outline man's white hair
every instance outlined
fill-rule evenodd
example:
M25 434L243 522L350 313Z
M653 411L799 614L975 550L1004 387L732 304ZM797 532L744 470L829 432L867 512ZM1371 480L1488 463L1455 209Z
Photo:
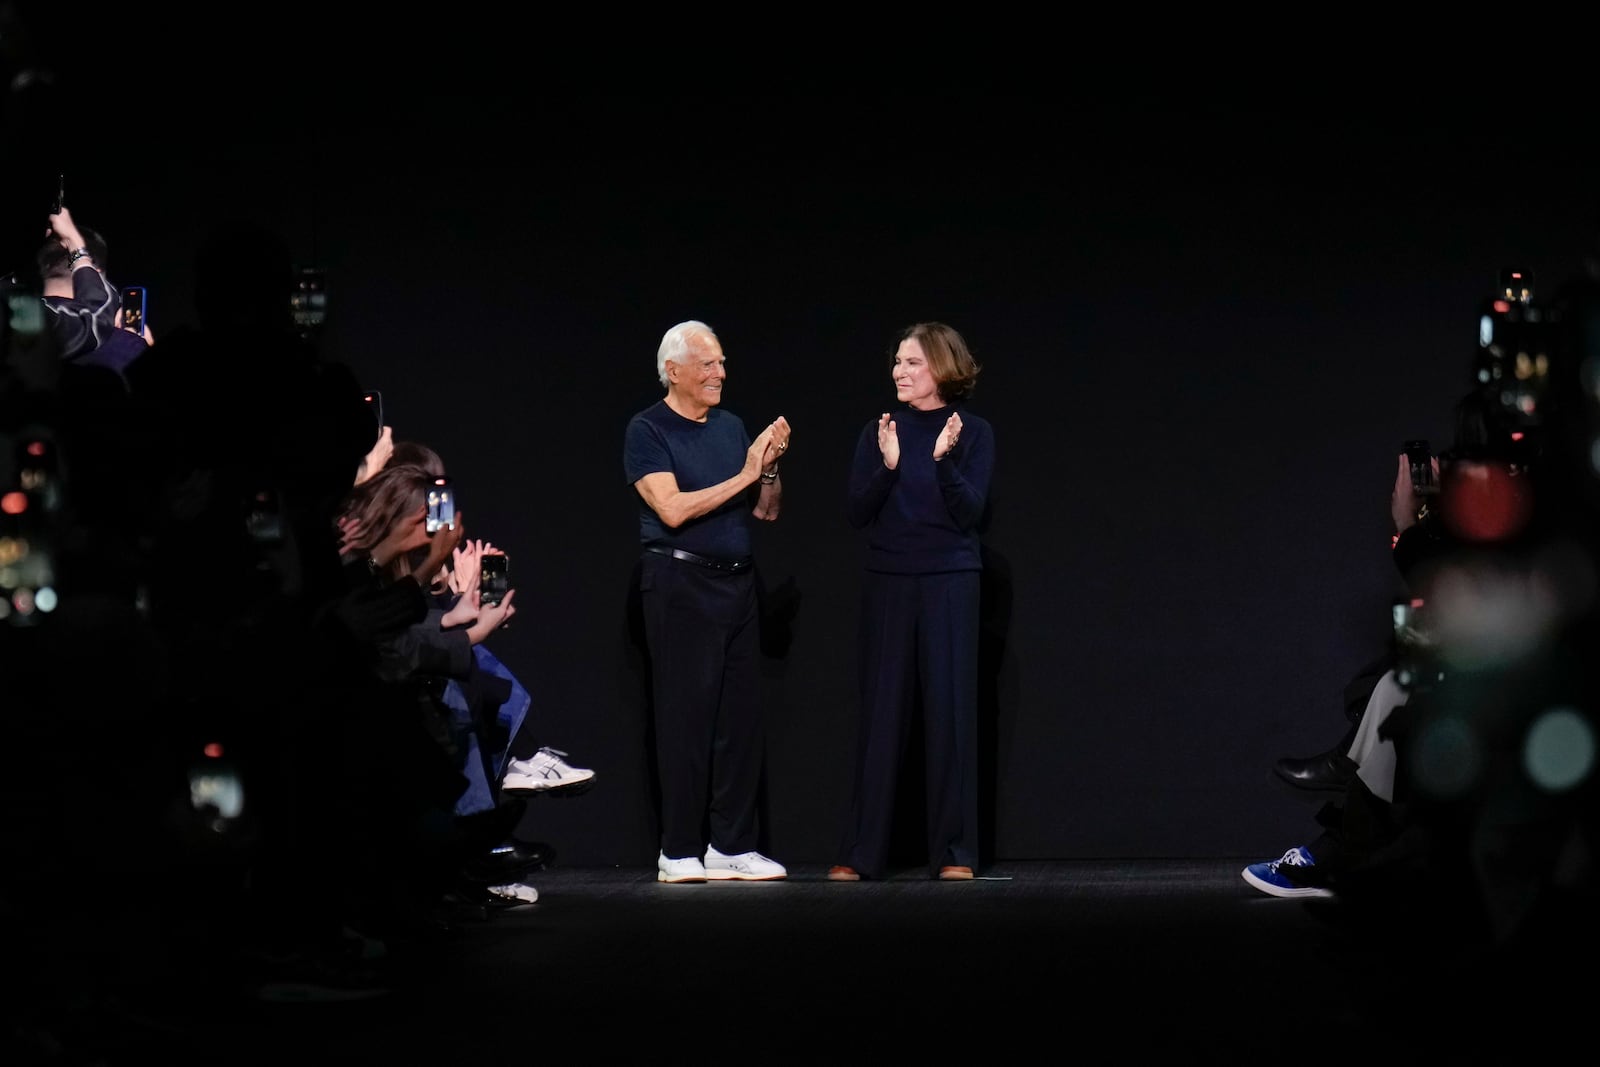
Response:
M699 320L687 320L672 327L663 335L657 354L658 374L662 386L669 385L665 364L670 360L681 365L687 364L692 340L698 336L704 335L715 338L716 334L709 326Z

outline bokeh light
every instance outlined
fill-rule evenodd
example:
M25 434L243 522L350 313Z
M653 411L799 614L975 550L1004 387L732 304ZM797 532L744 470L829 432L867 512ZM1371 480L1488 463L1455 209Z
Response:
M1550 792L1563 792L1573 789L1588 778L1593 769L1596 745L1593 728L1576 709L1562 707L1548 710L1539 715L1530 727L1525 738L1522 755L1525 770L1536 785Z
M1490 566L1482 562L1441 565L1430 586L1427 607L1438 652L1449 665L1476 670L1487 669L1516 660L1538 649L1561 619L1565 601L1553 584L1562 574L1538 566L1528 571Z
M27 556L29 551L28 542L22 538L0 536L0 566L16 563Z
M1448 528L1456 535L1470 542L1481 543L1497 543L1513 537L1525 527L1533 512L1534 496L1527 476L1513 474L1508 467L1498 464L1459 464L1452 464L1445 476L1447 483L1439 498L1442 516Z

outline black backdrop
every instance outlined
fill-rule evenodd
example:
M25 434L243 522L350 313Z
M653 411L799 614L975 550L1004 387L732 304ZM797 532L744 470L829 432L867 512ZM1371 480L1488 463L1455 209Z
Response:
M57 168L78 218L108 235L114 280L148 285L155 334L192 319L193 249L223 220L269 222L330 278L325 350L382 393L395 435L433 444L458 480L469 532L509 551L520 613L490 645L535 695L533 729L599 775L584 798L532 803L522 829L573 863L647 863L655 851L641 686L626 611L636 540L635 497L621 480L621 432L630 414L657 398L653 351L665 327L693 316L717 328L730 361L725 406L757 426L782 413L794 427L782 521L757 533L763 581L795 607L785 647L763 662L769 731L768 850L788 863L831 861L852 750L857 538L843 520L843 483L856 432L892 400L886 357L901 326L937 318L961 329L986 367L972 405L996 425L998 454L989 554L985 712L994 856L1012 858L1276 855L1309 834L1312 806L1271 777L1275 757L1319 752L1342 733L1341 687L1388 637L1388 495L1402 438L1448 439L1451 401L1468 386L1477 310L1505 265L1532 269L1543 288L1585 271L1595 244L1595 171L1583 151L1584 115L1561 98L1508 100L1472 90L1403 92L1372 108L1367 97L1153 91L1087 107L1072 85L927 91L733 81L687 89L641 73L627 92L604 79L538 79L504 63L462 72L403 56L357 69L327 54L212 50L203 59L142 64L114 95L63 75L53 103L107 116L134 101L139 137L124 146L10 125L26 164L10 168L10 249L32 249Z

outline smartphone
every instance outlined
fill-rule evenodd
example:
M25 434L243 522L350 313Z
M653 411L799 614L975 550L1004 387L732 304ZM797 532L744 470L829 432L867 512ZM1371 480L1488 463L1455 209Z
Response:
M375 417L378 435L381 435L384 419L383 406L381 392L371 389L363 394L364 400Z
M1426 673L1425 664L1427 644L1422 631L1422 614L1425 602L1420 598L1402 596L1394 599L1391 604L1393 631L1392 647L1395 655L1395 680L1403 688L1408 690L1424 681Z
M280 497L275 488L261 488L251 495L246 512L246 527L253 541L259 545L281 546L285 538L284 514Z
M148 301L147 290L142 286L124 286L121 290L122 328L141 336L147 324Z
M1512 303L1527 305L1531 303L1533 292L1533 275L1531 271L1512 268L1503 268L1500 274L1501 291L1505 299Z
M64 196L64 174L58 174L58 183L51 211L50 214L59 214L65 205Z
M1393 635L1396 642L1405 643L1414 639L1417 613L1422 605L1422 599L1408 596L1400 596L1391 600L1391 611Z
M455 529L455 499L454 490L449 477L443 475L435 477L427 492L427 507L426 532L432 534L443 528Z
M290 309L295 326L303 332L314 332L324 325L327 303L326 271L319 267L303 267L298 270L295 284L290 296Z
M485 605L498 605L509 591L509 557L503 554L486 554L480 558L480 604Z
M1408 458L1413 488L1418 494L1428 494L1435 493L1438 487L1435 481L1431 449L1428 441L1424 439L1410 439L1403 442L1403 449Z

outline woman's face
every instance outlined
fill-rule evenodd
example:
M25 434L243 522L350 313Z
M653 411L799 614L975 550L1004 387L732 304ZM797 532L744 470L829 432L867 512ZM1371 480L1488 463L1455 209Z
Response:
M938 394L938 388L924 351L918 339L909 338L901 342L894 358L892 374L896 387L898 400L918 410L933 410L944 405Z

